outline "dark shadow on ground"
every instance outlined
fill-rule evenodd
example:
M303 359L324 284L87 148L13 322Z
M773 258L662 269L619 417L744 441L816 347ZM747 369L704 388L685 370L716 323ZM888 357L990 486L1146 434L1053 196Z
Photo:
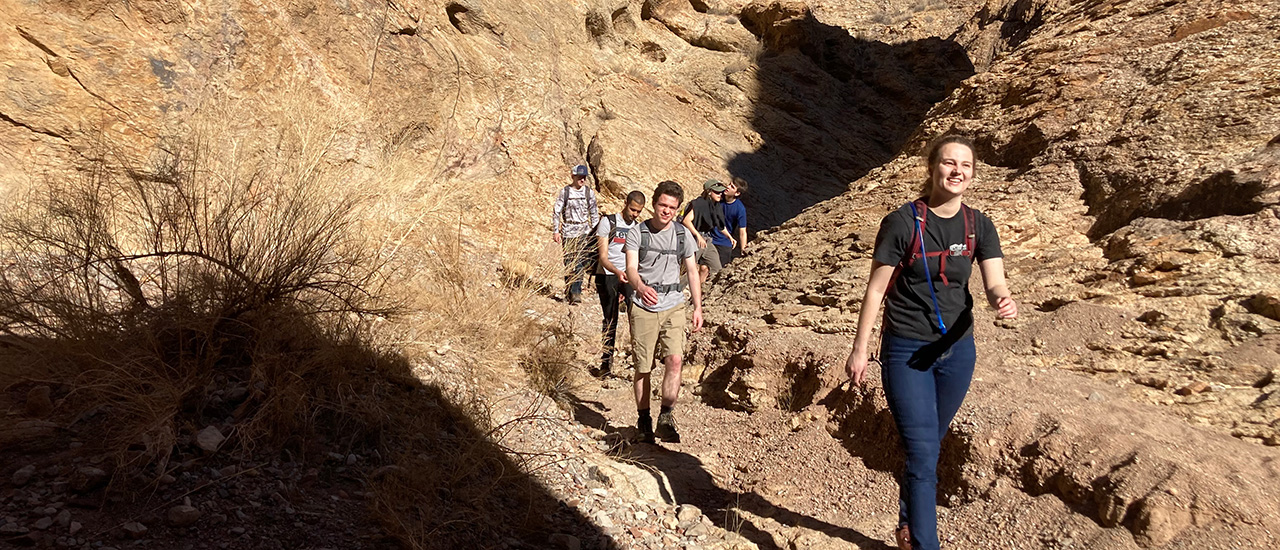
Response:
M612 425L600 411L605 406L596 402L574 400L573 414L576 421L590 427L602 430L619 442L610 454L642 464L664 475L674 493L671 497L675 503L695 505L720 528L738 533L764 550L785 550L776 545L772 536L746 518L734 513L735 508L759 516L773 519L783 525L804 528L848 541L868 550L894 550L890 546L853 529L832 524L774 505L758 494L737 492L720 487L698 458L692 455L672 450L659 445L635 443L635 427L619 427Z
M492 437L493 429L478 423L474 403L439 386L421 382L405 357L325 339L300 327L303 338L293 339L336 354L350 366L325 372L382 417L370 419L333 405L315 413L314 430L299 430L245 450L234 436L216 454L203 451L181 431L165 463L153 468L120 462L107 442L113 426L122 422L119 409L147 396L121 395L113 401L81 398L54 373L77 372L79 342L25 340L20 347L0 340L0 412L9 418L0 424L0 474L8 481L22 465L40 465L27 483L0 497L33 502L60 501L73 508L88 541L125 537L119 526L138 518L150 517L187 497L199 501L206 516L230 517L229 526L242 528L239 535L218 535L147 520L147 539L163 548L191 547L193 542L235 540L237 546L265 549L339 547L352 549L415 548L507 548L531 550L554 547L550 535L569 534L579 539L583 548L617 550L611 537L523 470L523 465ZM173 426L218 426L223 433L240 434L246 425L228 419L278 398L286 389L258 382L259 393L232 398L225 388L245 387L251 375L234 364L225 364L208 380L197 377L185 398L193 405L177 409ZM53 547L62 530L34 528L36 517L24 518L0 538L0 548L16 546ZM42 416L24 412L23 402L40 385L59 405ZM303 393L329 390L328 381L289 376L282 383ZM103 470L98 484L65 482L91 462ZM110 343L91 358L111 357L110 352L135 349L128 339ZM358 465L325 458L337 453L364 456ZM174 474L169 483L152 482L159 472ZM275 493L265 507L252 500ZM235 474L204 475L232 466ZM159 374L147 379L161 385ZM342 492L368 495L351 498Z
M762 4L742 11L742 23L760 38L763 50L758 56L756 69L730 73L726 80L747 92L754 100L752 124L764 143L754 152L737 155L728 161L728 172L749 182L750 190L744 197L752 229L765 229L784 223L808 207L846 192L848 185L894 157L934 105L947 97L962 81L975 73L965 49L953 41L935 38L893 44L856 38L845 29L820 22L807 10Z

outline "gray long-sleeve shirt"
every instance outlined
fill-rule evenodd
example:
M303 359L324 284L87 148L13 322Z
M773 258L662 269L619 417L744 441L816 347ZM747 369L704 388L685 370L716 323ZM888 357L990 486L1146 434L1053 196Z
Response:
M572 186L566 186L556 196L553 209L553 232L560 232L564 238L574 238L590 234L598 224L600 217L595 194L590 188L584 185L581 189L577 189ZM566 192L568 196L566 201Z

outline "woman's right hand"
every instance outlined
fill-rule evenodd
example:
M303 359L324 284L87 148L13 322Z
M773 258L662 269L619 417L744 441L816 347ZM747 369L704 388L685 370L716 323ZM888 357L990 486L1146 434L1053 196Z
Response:
M868 357L865 350L860 352L856 347L851 352L846 362L845 368L849 377L855 384L860 385L864 382L868 363Z

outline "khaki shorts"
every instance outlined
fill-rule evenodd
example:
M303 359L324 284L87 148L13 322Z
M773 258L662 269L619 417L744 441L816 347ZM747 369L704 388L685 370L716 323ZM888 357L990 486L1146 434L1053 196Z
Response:
M708 236L706 247L698 250L697 257L697 263L701 265L706 265L709 269L709 275L715 275L723 268L720 255L716 246L712 244Z
M647 374L651 372L655 358L655 349L658 351L656 357L659 361L673 355L682 356L684 349L685 308L683 303L665 311L654 313L637 306L630 307L628 316L632 338L632 351L635 361L635 369L638 374Z

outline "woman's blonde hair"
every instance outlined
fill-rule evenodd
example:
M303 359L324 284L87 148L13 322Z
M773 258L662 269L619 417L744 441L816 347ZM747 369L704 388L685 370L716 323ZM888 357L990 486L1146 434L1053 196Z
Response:
M945 145L952 144L959 144L965 146L976 156L975 147L972 140L966 136L955 134L949 134L940 137L931 142L927 149L926 160L926 177L920 191L922 197L927 199L931 193L932 189L932 178L931 173L934 165L940 161L941 150ZM976 177L976 164L975 162L974 174Z

